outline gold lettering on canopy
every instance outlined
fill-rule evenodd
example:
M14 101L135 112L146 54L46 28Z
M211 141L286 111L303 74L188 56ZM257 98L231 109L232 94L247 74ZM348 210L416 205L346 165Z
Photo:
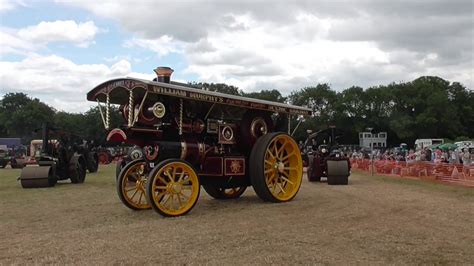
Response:
M279 113L288 113L296 115L311 115L311 111L306 110L294 109L290 107L285 107L250 101L247 101L243 99L234 99L231 95L229 98L218 95L212 95L212 92L206 93L195 92L173 88L169 88L158 86L150 86L151 91L158 94L190 99L195 100L221 104L225 104L235 106L264 110ZM118 80L106 85L105 90L107 93L118 87L121 87L127 89L132 89L138 85L146 87L146 83L130 80Z

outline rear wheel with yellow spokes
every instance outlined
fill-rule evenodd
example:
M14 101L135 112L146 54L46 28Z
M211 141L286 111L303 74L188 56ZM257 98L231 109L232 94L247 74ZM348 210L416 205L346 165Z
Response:
M179 216L188 213L195 205L198 199L200 191L200 185L198 177L195 171L191 165L183 160L175 159L169 159L158 164L150 173L148 178L147 193L148 199L154 210L164 216Z
M279 132L267 134L258 139L253 148L250 157L250 176L252 185L255 191L260 198L265 201L276 202L284 202L292 200L296 195L299 190L302 181L303 169L301 154L297 144L293 138L286 133Z
M146 163L143 159L139 159L130 162L123 167L118 176L117 183L117 191L120 199L124 205L131 209L136 210L142 210L151 208L147 200L145 186L147 182L147 170Z

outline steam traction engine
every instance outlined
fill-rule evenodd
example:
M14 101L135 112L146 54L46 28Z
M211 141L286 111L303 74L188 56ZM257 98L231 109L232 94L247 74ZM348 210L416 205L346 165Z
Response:
M283 132L290 132L289 116L311 115L310 109L278 103L207 91L184 84L170 81L172 69L165 67L156 68L157 79L151 81L129 78L110 80L98 86L88 93L87 100L98 102L105 128L109 129L109 104L118 104L126 124L121 127L110 130L106 140L136 145L142 148L144 157L128 162L120 171L117 181L117 192L124 205L135 210L152 209L165 216L176 216L183 215L190 211L196 203L202 186L208 194L217 199L230 199L237 198L251 185L262 200L272 202L286 202L294 198L298 191L302 180L302 160L298 145L290 135Z
M308 162L307 176L310 182L320 182L322 177L326 177L328 185L347 185L351 167L349 159L342 152L337 144L337 139L342 136L342 131L338 130L334 127L330 127L327 129L310 134L309 135L306 141L306 151L305 158Z
M32 152L31 156L35 156L36 165L32 165L24 167L19 178L21 184L23 188L37 188L54 186L60 180L70 179L71 183L77 184L85 181L87 169L90 173L97 172L98 168L98 158L96 153L90 150L89 146L83 142L79 141L78 137L70 133L51 128L47 124L43 124L41 132L42 134L42 140L32 140ZM50 139L51 135L57 137L57 139ZM39 145L40 149L34 148Z

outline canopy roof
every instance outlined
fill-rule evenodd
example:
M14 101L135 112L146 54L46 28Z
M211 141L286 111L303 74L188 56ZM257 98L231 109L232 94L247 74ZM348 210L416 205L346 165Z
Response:
M444 143L446 144L442 144L438 146L439 149L446 150L453 150L457 148L458 146L458 145L451 143Z
M110 104L127 104L129 99L129 94L132 89L134 97L143 97L147 91L150 98L150 95L162 95L212 103L242 107L243 108L263 110L278 113L284 113L298 115L310 116L312 113L311 109L303 107L263 100L233 95L209 91L194 87L186 84L175 82L167 83L131 78L121 78L107 81L99 85L87 93L87 100L92 101L106 102L108 94Z

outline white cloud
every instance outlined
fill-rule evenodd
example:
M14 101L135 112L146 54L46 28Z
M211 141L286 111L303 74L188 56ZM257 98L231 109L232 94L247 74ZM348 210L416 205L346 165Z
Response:
M124 44L124 48L145 48L150 50L156 53L160 56L166 55L170 53L181 53L183 49L183 43L179 41L175 41L172 37L165 35L159 38L155 39L131 38L133 39L127 40Z
M56 20L58 21L50 22L43 21L36 25L27 27L19 30L17 35L23 39L35 43L45 44L55 42L68 42L73 43L81 47L88 47L93 42L95 35L99 32L99 28L95 25L93 21L89 21L82 23L77 23L71 20L64 20L66 21Z
M82 7L104 17L112 19L133 34L122 46L135 50L148 50L161 56L177 53L184 58L187 73L196 74L201 81L223 82L237 86L246 90L277 89L286 94L292 90L322 82L330 83L335 89L342 89L352 85L369 86L411 80L421 75L435 75L454 81L459 81L473 89L472 9L466 8L466 2L454 0L447 4L442 1L386 1L381 4L376 1L366 0L356 2L344 1L274 1L271 5L266 1L183 1L165 2L145 1L139 5L131 1L76 1L66 0L64 4ZM61 110L83 112L93 103L88 103L85 98L86 93L95 86L111 78L129 76L151 80L155 76L151 70L145 74L132 71L131 62L137 62L128 55L118 55L104 60L109 64L77 64L65 58L54 55L37 55L51 42L66 42L81 46L90 45L101 30L92 22L55 21L42 23L21 29L0 28L0 55L17 54L25 57L21 62L0 62L0 94L17 91L25 92ZM19 2L0 0L0 11L17 6ZM150 55L138 53L145 58Z
M0 57L9 54L18 54L16 55L26 54L37 49L39 47L35 44L21 38L17 36L17 31L13 29L2 27L0 27Z
M21 0L0 0L0 12L3 12L15 9L18 6L26 6L25 2Z
M131 65L127 60L122 60L110 66L102 64L77 64L65 58L54 55L44 56L35 55L18 62L0 62L0 94L11 92L24 92L31 96L36 97L50 105L58 109L73 112L83 112L94 103L86 102L86 93L99 84L109 79L120 77L129 76L151 79L153 76L131 72Z
M206 40L207 46L219 47L209 52L203 52L195 46L201 46L201 42L188 45L187 56L189 63L188 72L197 73L203 80L229 83L248 90L267 88L281 89L283 93L287 93L296 88L312 85L318 82L328 82L338 86L347 85L338 82L340 73L339 69L348 65L352 67L363 68L369 65L389 63L389 54L381 50L372 42L361 41L357 42L339 42L326 39L327 34L330 29L332 21L328 19L322 19L309 15L301 15L297 23L278 27L273 23L264 23L247 18L246 20L247 30L230 31L211 33ZM297 37L304 32L309 33L304 37ZM302 27L307 29L302 31Z
M95 35L100 32L100 29L95 25L93 21L89 21L82 23L77 23L74 21L68 20L66 21L61 21L47 22L43 21L38 24L19 29L4 27L0 27L0 57L10 54L23 55L27 55L36 52L41 49L46 48L49 43L58 42L68 42L74 44L79 47L87 47L94 42Z
M474 33L471 0L442 1L406 0L383 1L373 0L351 1L347 0L283 1L246 0L240 1L176 1L170 2L146 1L138 5L129 0L119 0L111 2L55 0L64 4L84 8L100 16L114 20L135 36L127 43L132 47L146 48L161 55L176 52L181 53L188 65L187 71L206 81L225 82L247 89L277 88L287 91L320 82L328 82L338 89L353 85L368 86L415 78L419 75L438 75L452 81L459 81L472 88L473 84L472 64L474 55L472 42Z

